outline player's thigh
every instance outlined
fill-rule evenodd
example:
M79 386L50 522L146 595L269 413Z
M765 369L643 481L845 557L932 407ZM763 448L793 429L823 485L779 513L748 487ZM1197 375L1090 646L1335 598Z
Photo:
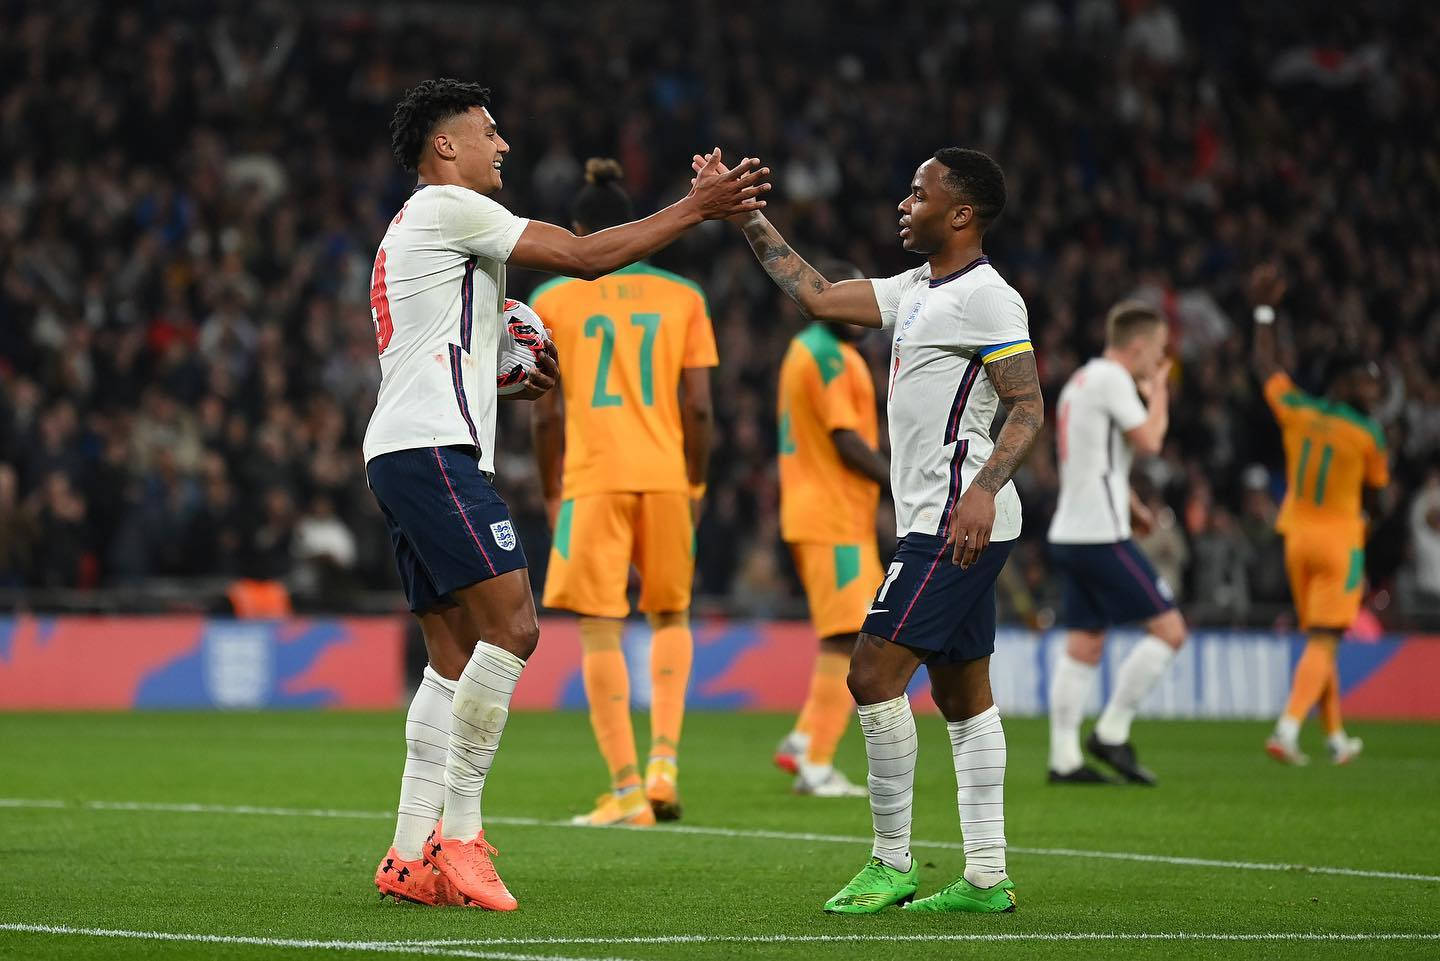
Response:
M685 611L690 607L695 565L695 538L688 492L646 492L639 495L634 546L634 558L641 582L638 608L647 614Z
M856 544L792 543L790 547L805 593L812 623L818 636L823 638L840 635L853 635L860 630L867 615L871 600L884 577L876 545L872 542Z
M1363 548L1342 537L1332 536L1328 538L1317 538L1310 544L1311 560L1301 627L1344 631L1352 624L1359 611L1363 597L1364 559Z
M563 502L557 519L543 597L545 606L597 617L624 617L630 612L626 589L633 546L637 494L620 492L585 495Z
M469 625L476 632L476 637L505 650L524 660L534 653L540 632L527 570L513 570L457 589L451 594L464 610Z
M930 669L966 664L988 658L994 651L997 623L996 600L996 582L1016 541L992 542L970 568L962 570L952 565L951 582L947 585L949 606L955 612L947 642L926 661Z
M862 633L856 642L852 655L847 684L858 706L884 702L904 695L909 683L927 655L925 651L916 650L875 635Z
M1096 619L1087 623L1066 623L1067 627L1096 630L1115 625L1145 623L1173 609L1173 594L1148 559L1132 540L1115 543L1069 546L1071 577L1082 585Z
M443 677L452 681L458 680L473 651L479 633L471 624L465 608L452 601L447 601L445 605L415 615L420 624L430 666Z
M1088 553L1093 545L1050 544L1049 549L1050 562L1061 583L1061 599L1059 625L1073 631L1102 633L1109 626L1103 608L1093 588L1086 562Z

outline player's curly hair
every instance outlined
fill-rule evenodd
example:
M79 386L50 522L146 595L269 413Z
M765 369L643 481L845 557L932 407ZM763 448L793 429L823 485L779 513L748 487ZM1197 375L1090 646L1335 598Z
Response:
M474 83L447 78L422 81L407 91L396 107L390 124L392 152L397 163L407 171L416 171L426 139L438 123L461 114L474 107L489 107L491 95L490 89Z
M983 152L967 148L947 147L937 151L933 157L947 168L941 179L956 199L972 205L979 220L981 229L985 229L999 217L1005 206L1007 197L1003 171L995 160Z
M625 223L633 219L633 208L630 198L620 184L624 172L618 161L610 158L593 157L587 160L585 168L586 185L579 192L572 206L572 221L581 226L589 233Z

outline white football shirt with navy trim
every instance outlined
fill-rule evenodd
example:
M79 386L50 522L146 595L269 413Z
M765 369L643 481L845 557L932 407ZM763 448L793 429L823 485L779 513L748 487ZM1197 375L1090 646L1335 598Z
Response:
M943 536L956 503L995 448L989 431L1000 400L986 373L986 364L1032 350L1026 308L1021 297L983 257L952 274L933 280L928 264L894 277L871 280L886 329L893 332L891 365L887 396L891 450L891 482L899 537L912 532ZM1016 539L1021 533L1021 505L1013 483L1007 483L996 495L996 517L991 540L1004 541Z
M1100 544L1124 541L1131 537L1129 481L1134 452L1124 435L1145 421L1149 413L1127 368L1112 360L1097 356L1073 374L1060 394L1056 423L1056 438L1060 485L1058 501L1047 539L1056 544Z
M380 245L373 268L370 300L381 370L378 398L362 444L366 461L394 450L468 444L478 449L480 470L493 471L497 391L496 372L498 335L505 297L505 264L528 223L483 194L452 184L419 187L392 221Z

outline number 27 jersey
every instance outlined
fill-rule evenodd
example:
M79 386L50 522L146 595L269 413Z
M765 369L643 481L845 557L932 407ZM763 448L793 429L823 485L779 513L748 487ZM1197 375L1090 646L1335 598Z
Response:
M607 492L688 491L678 387L683 368L712 367L719 362L706 299L694 282L640 262L594 281L561 278L542 285L532 295L530 305L550 330L561 362L566 432L563 483L564 498Z

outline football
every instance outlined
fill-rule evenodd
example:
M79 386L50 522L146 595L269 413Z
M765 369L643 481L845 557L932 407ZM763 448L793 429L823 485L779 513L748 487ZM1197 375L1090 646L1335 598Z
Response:
M537 369L539 356L544 350L549 340L545 325L529 306L517 300L507 299L504 303L504 309L497 347L497 386L499 395L514 394L524 388L530 374Z

